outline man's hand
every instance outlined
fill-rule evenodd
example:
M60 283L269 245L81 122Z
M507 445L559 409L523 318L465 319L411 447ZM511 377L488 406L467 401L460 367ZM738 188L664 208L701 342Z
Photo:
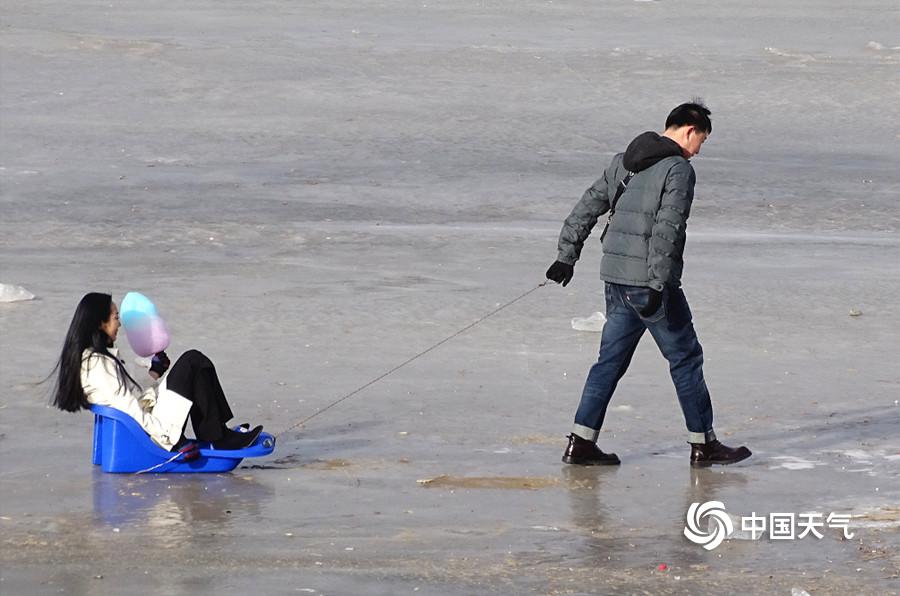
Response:
M154 355L151 361L150 372L150 376L156 379L160 378L168 369L170 365L170 361L164 350Z
M658 311L662 304L662 292L653 289L649 289L649 299L647 304L640 312L641 317L650 317Z
M546 278L562 285L564 287L570 282L574 274L574 265L569 264L559 261L555 261L548 269L546 273Z

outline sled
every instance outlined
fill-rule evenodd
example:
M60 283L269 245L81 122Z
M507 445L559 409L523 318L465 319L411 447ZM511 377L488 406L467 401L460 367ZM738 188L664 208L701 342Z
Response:
M253 444L245 448L236 450L221 450L213 448L209 442L197 441L199 456L194 459L186 460L185 455L179 452L170 452L155 444L137 421L124 412L107 406L92 405L90 409L94 415L93 464L100 465L104 472L113 473L215 473L230 472L245 458L266 456L274 451L275 439L271 434L262 432Z

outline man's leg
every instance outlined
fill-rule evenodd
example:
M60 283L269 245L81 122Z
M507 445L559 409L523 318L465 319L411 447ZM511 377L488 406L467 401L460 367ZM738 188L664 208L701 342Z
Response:
M665 312L663 318L656 322L648 322L648 328L663 355L669 363L671 375L684 416L689 433L689 443L705 443L716 439L713 430L713 412L710 398L703 374L703 352L695 331L689 306L681 288L667 288L664 294L663 308Z
M607 283L605 288L607 320L603 328L598 360L591 368L587 377L578 409L576 413L573 434L588 441L596 442L606 414L607 408L617 384L627 370L639 341L645 329L645 325L633 310L623 300L623 286Z
M663 297L662 312L645 319L648 328L662 353L670 365L670 372L689 432L689 441L693 446L691 460L693 465L704 465L734 463L750 456L750 451L745 447L734 449L725 446L717 441L713 428L713 408L703 373L703 352L692 323L692 315L682 288L667 288Z

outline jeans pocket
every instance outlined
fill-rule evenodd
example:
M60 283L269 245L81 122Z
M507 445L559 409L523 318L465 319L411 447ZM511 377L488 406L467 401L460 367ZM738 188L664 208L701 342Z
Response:
M646 308L650 301L651 289L644 287L635 287L626 289L624 293L625 300L642 320L648 323L656 323L662 320L666 317L666 310L665 306L666 300L666 293L664 289L662 299L659 306L656 311L646 316L642 313Z

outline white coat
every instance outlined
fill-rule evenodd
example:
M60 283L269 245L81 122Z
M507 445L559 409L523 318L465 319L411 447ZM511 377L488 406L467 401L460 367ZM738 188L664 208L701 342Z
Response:
M171 450L180 438L192 405L191 401L166 387L166 374L161 378L158 383L150 386L141 393L126 380L125 385L120 385L116 363L109 356L96 352L89 348L83 351L80 375L83 389L89 403L115 408L127 414L137 421L155 443L167 450ZM108 348L113 357L118 358L117 347Z

